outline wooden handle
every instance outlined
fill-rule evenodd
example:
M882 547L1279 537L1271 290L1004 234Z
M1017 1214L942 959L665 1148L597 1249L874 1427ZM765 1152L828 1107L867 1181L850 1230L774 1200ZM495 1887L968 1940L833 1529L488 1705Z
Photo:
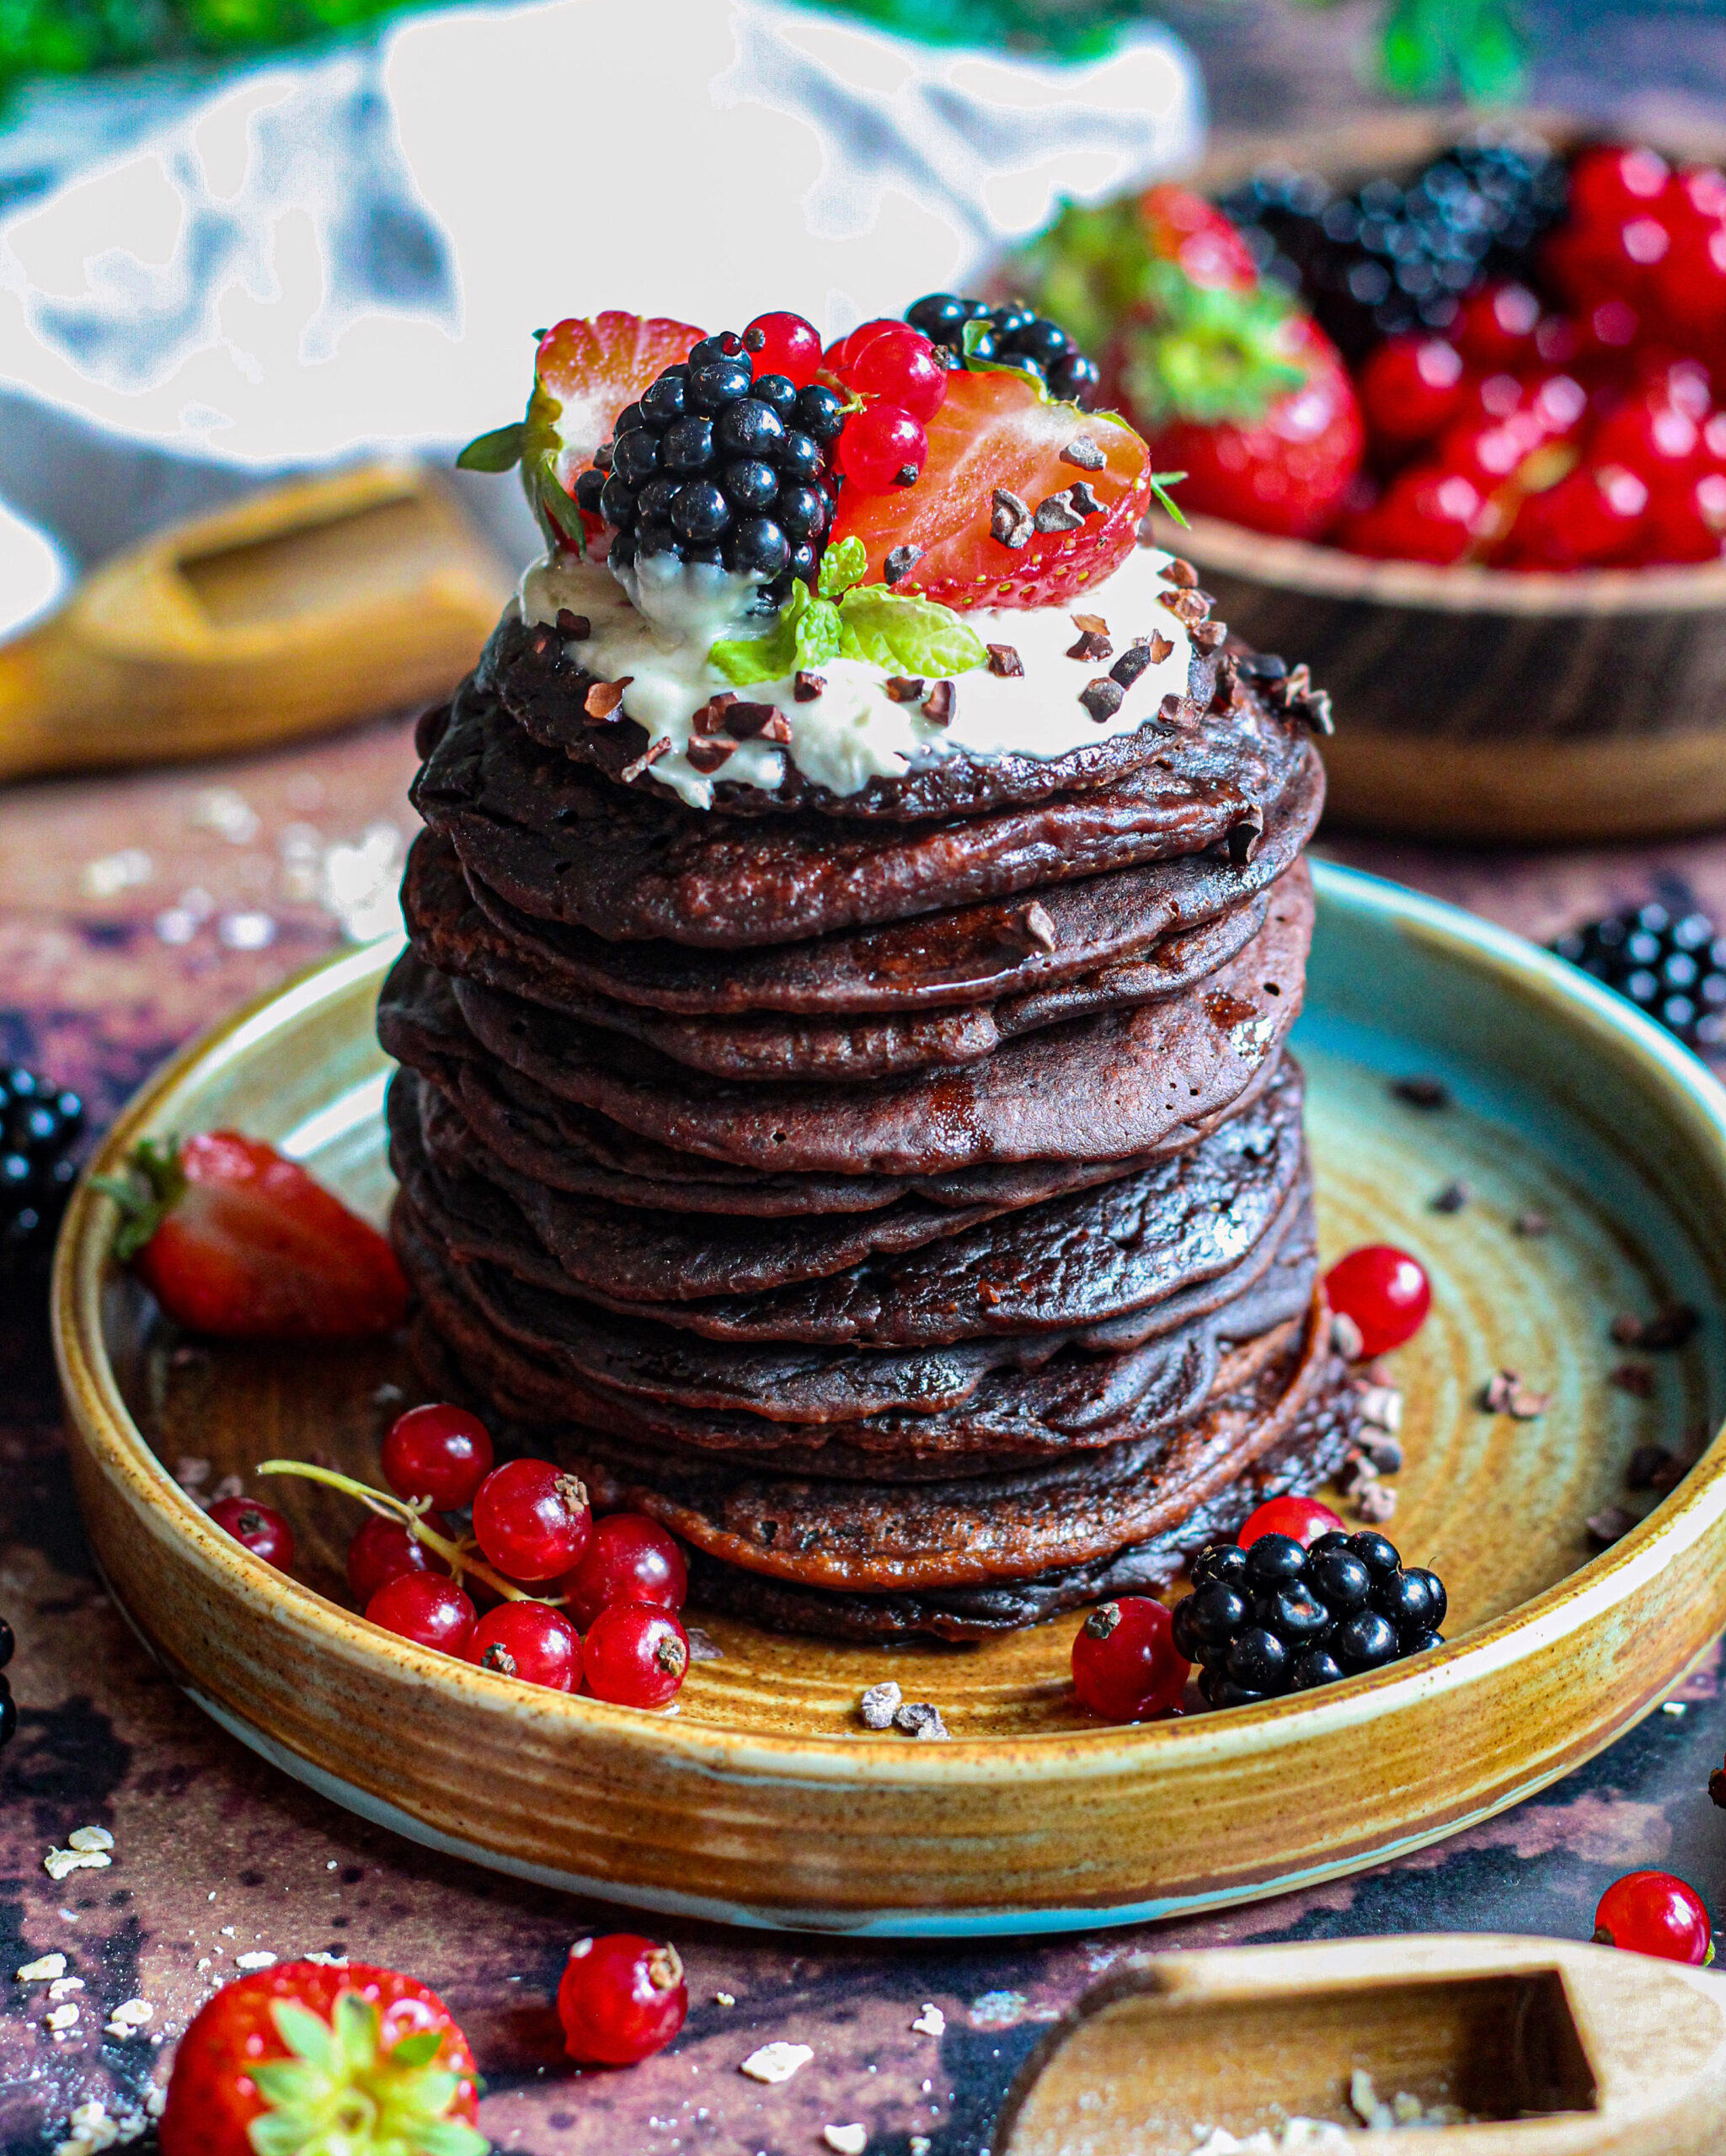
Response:
M1726 2146L1726 1989L1707 1972L1576 1943L1513 1937L1431 1935L1142 1957L1085 1996L1034 2053L1014 2084L992 2143L999 2156L1189 2156L1218 2128L1240 2139L1265 2131L1276 2147L1285 2119L1296 2116L1349 2127L1349 2156L1440 2156L1449 2147L1477 2156L1702 2156ZM1429 2124L1365 2127L1361 2110L1398 2101L1426 2115ZM1474 2121L1459 2137L1432 2114L1451 2105Z
M475 659L509 592L508 574L436 484L413 465L381 463L291 484L163 534L102 566L55 617L0 649L0 779L77 768L225 754L269 744L445 693Z

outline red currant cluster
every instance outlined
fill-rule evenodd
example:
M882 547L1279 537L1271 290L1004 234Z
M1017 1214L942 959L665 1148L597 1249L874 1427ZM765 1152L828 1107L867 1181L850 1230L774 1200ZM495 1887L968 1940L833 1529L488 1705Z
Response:
M835 466L846 482L862 494L876 494L916 482L928 456L926 425L946 398L948 368L932 341L905 321L884 318L867 323L827 348L822 356L822 369L861 403L847 419L836 447Z
M1393 336L1366 356L1358 383L1372 465L1336 537L1351 550L1379 557L1544 570L1718 559L1726 537L1726 410L1716 409L1716 387L1726 366L1726 175L1712 168L1672 168L1649 149L1601 147L1581 152L1570 172L1570 216L1542 243L1536 268L1547 299L1520 282L1489 283L1468 296L1446 334Z
M345 1565L349 1589L368 1620L413 1641L522 1681L633 1707L662 1708L676 1695L690 1663L689 1640L678 1615L687 1595L687 1566L676 1540L645 1515L617 1513L595 1521L583 1484L548 1461L516 1459L495 1466L490 1435L478 1418L456 1406L430 1403L398 1416L383 1440L381 1466L391 1497L330 1470L290 1461L267 1461L260 1470L318 1480L361 1498L371 1513L350 1541ZM210 1518L268 1562L288 1571L296 1556L292 1529L280 1513L248 1498L232 1498L211 1508ZM445 1515L471 1510L472 1534L463 1534Z

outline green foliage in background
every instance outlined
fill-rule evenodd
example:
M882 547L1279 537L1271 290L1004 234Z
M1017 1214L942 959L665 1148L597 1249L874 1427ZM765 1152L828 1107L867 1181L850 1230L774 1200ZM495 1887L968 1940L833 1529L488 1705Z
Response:
M31 77L76 75L159 58L236 54L283 47L363 26L403 8L403 0L0 0L0 95ZM1105 56L1134 22L1156 15L1155 0L806 0L806 4L852 14L922 42L1007 48L1081 61ZM1443 95L1457 88L1472 99L1497 101L1520 88L1525 61L1511 0L1388 0L1381 51L1383 77L1390 88L1411 96Z

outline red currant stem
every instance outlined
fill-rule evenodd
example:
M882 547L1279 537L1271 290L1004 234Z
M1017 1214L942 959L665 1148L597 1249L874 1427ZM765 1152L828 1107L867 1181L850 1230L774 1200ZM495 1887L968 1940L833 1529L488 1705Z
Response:
M410 1534L444 1560L458 1585L465 1572L471 1572L509 1601L547 1601L549 1607L562 1604L534 1596L504 1577L483 1560L473 1555L473 1543L446 1537L430 1527L421 1515L430 1500L406 1501L375 1489L336 1470L294 1460L275 1460L261 1463L254 1471L262 1475L286 1475L314 1481L356 1497L379 1516L396 1519L407 1527Z

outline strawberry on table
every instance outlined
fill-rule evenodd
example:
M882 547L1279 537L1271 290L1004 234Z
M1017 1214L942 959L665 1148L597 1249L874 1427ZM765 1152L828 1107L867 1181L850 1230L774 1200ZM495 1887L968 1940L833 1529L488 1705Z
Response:
M160 2127L161 2156L485 2156L490 2144L477 2129L478 2080L472 2050L442 2000L418 1980L387 1969L358 1964L339 1968L301 1961L277 1965L229 1983L203 2007L179 2042Z
M944 401L927 422L927 456L916 484L873 494L848 487L842 493L828 543L858 538L868 554L868 582L885 579L889 554L908 549L911 566L894 584L899 592L925 596L952 608L1062 606L1105 577L1130 552L1153 492L1151 461L1143 440L1118 419L1050 399L1039 384L1024 373L992 369L949 375ZM1086 510L1082 494L1066 515L1045 508L1057 495L1071 499L1077 483L1098 506ZM1023 505L1031 525L1009 508L1004 514L1012 542L997 536L1003 494Z
M131 1179L101 1184L122 1208L115 1255L131 1266L170 1316L195 1331L232 1338L335 1341L357 1339L389 1331L406 1315L409 1289L388 1242L298 1166L263 1141L218 1130L178 1140L144 1140L128 1158Z

